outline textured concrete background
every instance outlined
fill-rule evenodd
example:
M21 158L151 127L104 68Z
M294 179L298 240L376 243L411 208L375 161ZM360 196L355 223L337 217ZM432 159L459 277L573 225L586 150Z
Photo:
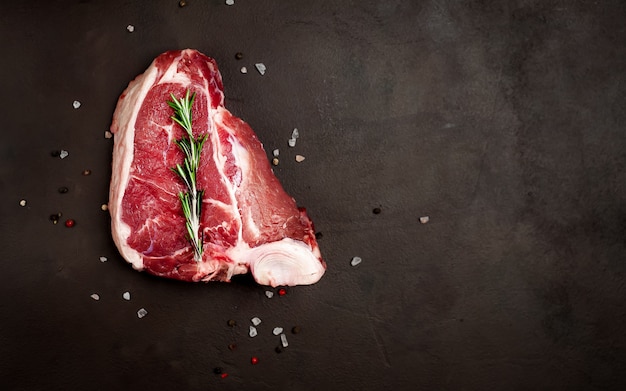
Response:
M625 384L626 158L626 7L624 1L312 1L238 0L230 7L220 0L189 0L183 9L174 1L82 1L3 2L0 6L2 112L0 154L0 245L3 265L0 280L0 379L9 390L212 389L249 390L622 390ZM195 48L216 59L223 75L228 108L253 126L268 151L281 148L281 164L274 170L284 186L310 214L323 236L319 242L330 269L318 285L290 288L286 296L266 299L264 289L245 277L228 284L186 284L154 278L132 270L117 253L110 237L108 215L99 209L107 200L112 142L104 138L118 95L160 52L188 47ZM273 326L302 326L299 335L288 334L290 346L277 355ZM50 223L48 215L59 212L78 221L73 229ZM253 315L263 319L258 338L247 338L247 327ZM286 146L294 126L302 135L295 150ZM269 70L262 77L252 68L255 62L264 62ZM52 158L51 150L68 149L67 159ZM218 365L230 374L225 380L212 373ZM348 265L355 254L364 258L358 267ZM150 313L141 320L135 314L142 306ZM292 160L296 152L307 157L301 164ZM122 300L124 290L132 293L131 301ZM72 109L74 99L83 102L79 110ZM69 187L68 194L58 194L60 185ZM420 224L419 217L428 215L429 224Z

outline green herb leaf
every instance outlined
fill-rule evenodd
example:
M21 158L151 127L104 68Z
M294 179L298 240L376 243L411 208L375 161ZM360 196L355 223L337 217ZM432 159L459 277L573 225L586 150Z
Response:
M196 94L191 95L188 89L184 98L177 99L173 94L170 94L172 100L167 102L170 107L174 110L174 114L171 118L185 130L188 136L175 141L185 156L183 164L178 164L170 169L177 174L187 187L187 191L178 194L181 203L183 214L186 220L186 226L188 239L194 250L194 257L196 261L200 261L203 253L203 236L201 232L199 238L200 224L200 219L202 207L203 190L198 190L196 182L197 172L199 166L201 151L207 138L206 134L195 139L192 130L192 107Z

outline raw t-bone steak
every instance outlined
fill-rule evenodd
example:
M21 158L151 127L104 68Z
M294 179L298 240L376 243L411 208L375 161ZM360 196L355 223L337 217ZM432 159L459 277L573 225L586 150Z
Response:
M314 284L324 274L326 267L317 244L312 222L307 215L284 190L273 173L262 145L249 125L225 109L222 81L215 61L195 50L169 51L157 57L144 73L131 82L119 98L110 129L114 136L114 144L109 206L112 222L112 236L122 256L136 269L160 276L187 281L229 281L233 275L250 272L259 284L274 286ZM201 259L194 259L194 250L188 239L185 219L178 193L187 190L182 180L171 168L184 161L185 156L175 141L186 135L183 128L172 120L173 110L167 103L172 97L182 98L188 90L196 95L192 107L192 128L195 137L207 134L207 139L201 151L196 187L204 192L200 222L200 230L204 248Z

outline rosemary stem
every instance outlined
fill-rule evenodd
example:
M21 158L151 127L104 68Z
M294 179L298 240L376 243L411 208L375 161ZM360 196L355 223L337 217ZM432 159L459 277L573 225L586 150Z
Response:
M185 184L187 188L188 192L181 192L179 196L186 221L188 239L194 251L194 259L198 262L202 260L203 246L203 239L200 234L200 220L203 190L197 190L196 179L200 156L203 144L206 139L205 136L194 138L192 131L192 121L191 108L196 95L194 93L190 98L190 91L187 90L185 97L178 99L173 95L171 95L172 101L167 102L170 107L174 110L173 120L177 123L186 131L188 138L183 137L175 142L185 155L184 165L178 164L173 170L181 179Z

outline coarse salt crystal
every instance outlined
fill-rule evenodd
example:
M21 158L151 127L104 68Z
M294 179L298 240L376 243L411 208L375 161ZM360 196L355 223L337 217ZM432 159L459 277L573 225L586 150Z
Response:
M419 218L420 222L423 224L425 224L429 222L429 216L423 216Z
M90 297L94 300L98 301L100 299L99 295L94 293L95 294L90 295Z
M235 1L233 0L227 0L225 1L226 5L230 5L228 6L234 5Z
M351 266L356 266L362 262L362 258L357 256L356 256L352 258L351 263L350 261Z
M279 155L279 149L274 149L273 151L273 155L274 157L278 157Z
M262 63L256 63L255 66L258 72L262 75L264 75L266 70L266 66Z
M281 327L275 327L273 330L273 334L277 336L281 334L283 332L283 328Z
M254 326L258 326L261 322L261 319L257 317L255 317L251 319L251 321Z
M267 298L271 298L270 299L273 297L274 293L271 291L265 291L265 296L266 294Z
M149 313L143 308L142 308L138 310L137 313L138 318L142 318L144 317Z
M74 109L78 109L81 105L81 102L80 102L76 100L72 103Z
M241 67L240 71L242 74L246 74L247 72L247 68L245 67Z
M126 291L127 292L124 292L122 296L125 300L129 301L131 297L130 292Z
M113 137L113 134L109 131L108 130L104 132L104 137L107 139L109 139Z
M108 258L104 256L100 256L99 260L104 263L105 262L109 259Z
M21 199L23 200L20 200L19 205L23 207L25 207L27 205L27 201L25 199Z
M63 159L69 155L69 152L65 150L61 150L59 156L62 160Z
M288 347L288 343L287 338L285 334L282 334L280 335L281 343L283 347L284 348Z
M296 155L295 158L296 162L301 162L305 160L305 157L301 155Z
M292 137L293 139L297 139L299 136L299 132L297 128L294 128L292 132Z
M295 147L296 143L296 139L294 138L290 138L288 141L289 148L290 147Z
M254 337L257 336L258 333L256 327L252 326L249 326L249 335L250 337Z
M135 27L131 24L130 23L127 27L128 32L132 33L133 32L134 32Z

